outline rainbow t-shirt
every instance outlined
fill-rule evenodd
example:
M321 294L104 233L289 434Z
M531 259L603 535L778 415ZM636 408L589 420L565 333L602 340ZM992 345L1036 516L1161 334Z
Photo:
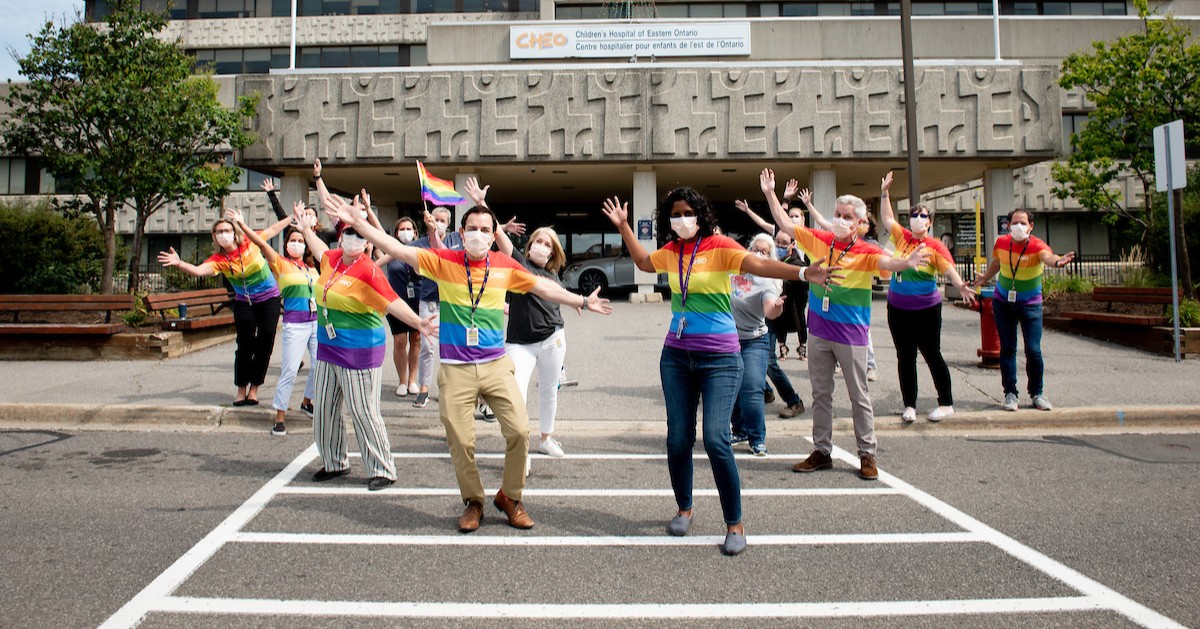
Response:
M895 246L895 258L905 258L912 254L918 247L924 246L931 255L928 263L915 269L907 269L899 273L892 274L889 286L888 303L893 307L905 310L921 310L941 305L942 297L937 286L937 277L939 273L946 273L953 268L953 260L949 251L939 239L926 236L919 239L915 238L910 230L903 227L898 222L892 222L891 239Z
M880 248L858 238L851 242L848 251L845 244L836 243L833 233L808 228L796 223L795 232L796 245L812 260L825 259L824 266L842 266L843 280L828 287L820 284L810 284L808 325L810 334L828 341L865 347L869 342L873 277L880 274L879 262L886 256ZM823 309L824 298L829 295L829 310Z
M675 239L650 255L650 260L658 273L666 273L672 290L672 319L665 340L665 346L675 349L721 353L736 353L741 351L731 305L731 276L741 273L742 262L749 253L737 242L725 236L712 235L700 238L687 244ZM686 304L682 303L681 294L680 262L682 257L683 273L686 278L688 264L696 247L695 258L688 283ZM686 320L681 337L677 333L681 318Z
M267 264L266 260L257 246L247 239L243 239L237 250L232 253L217 251L204 262L212 265L215 273L223 274L235 290L235 300L255 304L280 296L279 287Z
M1043 301L1042 288L1042 278L1044 266L1041 260L1041 251L1050 249L1045 242L1031 235L1024 243L1015 241L1007 234L996 240L993 250L993 256L999 263L999 274L993 299L1008 302L1008 294L1010 290L1017 290L1015 304L1038 304Z
M283 322L288 323L307 323L317 319L316 312L309 306L314 296L314 287L320 274L316 270L302 263L298 264L281 256L277 256L271 264L271 269L277 279L283 299Z
M381 313L398 297L391 288L384 273L367 256L362 255L348 266L342 264L342 249L332 249L322 255L320 275L314 288L318 309L318 348L317 359L350 369L371 369L380 367L384 359L388 335ZM331 338L328 332L329 323L333 327L335 335Z
M472 292L479 302L473 318L473 324L478 330L478 343L472 347L467 345L467 329L472 326L472 302L468 288L465 251L420 249L418 253L418 273L437 283L440 300L439 312L440 328L440 357L442 362L449 364L484 363L504 357L504 308L506 292L527 293L534 287L538 278L509 256L498 252L489 252L487 261L470 261ZM486 286L482 283L486 272L487 276Z

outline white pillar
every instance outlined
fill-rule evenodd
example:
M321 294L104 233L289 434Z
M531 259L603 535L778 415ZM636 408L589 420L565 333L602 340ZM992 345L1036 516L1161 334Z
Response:
M655 238L653 219L657 201L657 173L645 167L638 167L647 169L633 172L633 194L629 218L630 226L639 237L639 243L649 251L657 250L657 242ZM661 295L653 291L657 275L635 268L634 275L638 291L630 296L630 302L661 302ZM642 237L644 231L638 228L641 221L648 221L651 227L649 238Z
M813 196L812 201L817 210L827 219L832 219L837 196L836 171L830 170L812 170L809 186ZM810 217L809 222L810 227L815 225Z
M556 5L555 0L540 0L539 5L539 19L546 21L552 21L556 19L555 14L555 7Z
M309 179L302 175L284 175L280 181L278 195L280 203L286 213L291 214L295 203L299 201L309 205ZM267 224L275 223L276 217L268 206L267 215ZM277 250L285 231L270 242ZM323 209L318 207L318 216L322 215Z
M984 197L982 214L984 223L983 228L982 253L983 257L989 257L993 244L997 237L998 218L1010 214L1015 208L1015 189L1012 169L1004 168L986 170L983 175Z

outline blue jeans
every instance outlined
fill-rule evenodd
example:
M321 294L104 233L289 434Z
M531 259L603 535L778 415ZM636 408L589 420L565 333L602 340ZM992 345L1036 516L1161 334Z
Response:
M768 327L768 362L766 375L774 386L780 397L787 406L799 404L801 400L786 374L779 365L774 349L777 342L775 332ZM768 390L764 383L764 393Z
M695 352L664 347L660 358L660 374L667 414L667 443L668 467L679 510L692 509L693 465L692 458L696 435L696 409L703 400L703 442L712 467L715 484L719 494L725 523L731 525L741 522L740 480L730 441L730 422L735 395L741 384L743 366L740 354L728 353Z
M1016 369L1017 329L1019 324L1023 336L1026 358L1026 370L1028 381L1028 392L1031 397L1043 394L1044 365L1041 349L1041 343L1043 328L1043 307L1041 303L1033 304L1013 304L993 299L992 306L1000 344L1000 365L1004 394L1018 394Z
M766 379L768 356L772 354L773 345L769 343L768 334L759 337L740 341L743 368L740 386L734 405L731 424L733 432L747 435L750 445L765 445L766 428L765 423L765 403L763 385Z

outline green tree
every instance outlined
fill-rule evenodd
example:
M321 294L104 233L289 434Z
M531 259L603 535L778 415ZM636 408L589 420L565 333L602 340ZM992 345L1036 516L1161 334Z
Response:
M239 169L225 165L224 153L244 148L252 142L246 123L253 114L257 98L241 97L232 109L219 104L216 83L207 74L193 75L193 60L175 43L155 38L167 26L165 16L140 11L138 0L108 0L111 13L102 27L78 22L62 27L49 22L32 39L31 52L17 61L28 83L12 85L6 100L12 114L0 127L5 152L17 155L39 155L49 173L80 196L68 204L92 213L104 234L105 260L101 290L111 293L117 248L116 227L118 212L125 205L133 210L135 222L130 258L130 287L136 286L145 227L151 215L169 204L203 198L216 208L240 174Z
M45 202L35 206L15 205L0 202L0 232L7 235L5 246L0 248L0 293L69 294L96 288L100 280L103 263L103 237L94 221L86 215L69 216L55 211Z
M1109 42L1095 41L1090 52L1073 53L1063 60L1060 84L1065 89L1080 88L1095 109L1089 113L1088 122L1082 130L1071 137L1072 153L1067 160L1051 167L1058 197L1076 197L1084 207L1124 218L1144 227L1143 234L1156 232L1156 214L1152 207L1154 176L1153 127L1182 118L1189 145L1195 145L1200 133L1200 46L1194 42L1190 30L1177 23L1171 16L1152 15L1145 0L1135 0L1142 22L1142 29ZM1142 185L1146 206L1140 212L1128 207L1112 184L1126 173L1132 173ZM1176 193L1176 234L1182 284L1190 291L1193 287L1181 210L1182 196Z

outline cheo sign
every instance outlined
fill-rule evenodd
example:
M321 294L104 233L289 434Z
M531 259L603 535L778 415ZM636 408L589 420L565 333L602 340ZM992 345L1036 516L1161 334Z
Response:
M727 56L750 55L750 22L699 22L677 23L651 22L647 23L572 23L564 25L530 24L510 27L510 58L515 59L559 59L576 57L591 58Z

